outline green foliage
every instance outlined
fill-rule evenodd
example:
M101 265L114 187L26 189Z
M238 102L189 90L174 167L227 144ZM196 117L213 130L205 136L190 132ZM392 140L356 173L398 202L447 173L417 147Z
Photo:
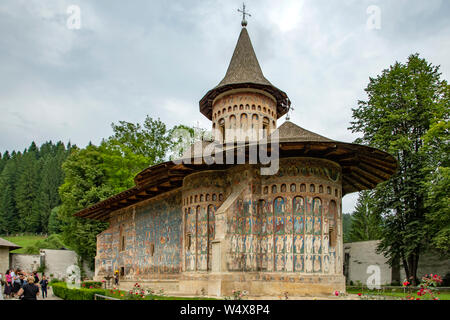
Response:
M96 289L74 288L67 288L67 284L64 282L51 283L54 294L64 300L94 300L94 294L105 295L105 289Z
M56 207L52 209L49 217L48 226L48 232L51 234L58 234L62 232L62 222L58 215L59 209L59 207Z
M11 251L13 253L25 253L25 248L32 246L37 242L41 241L46 239L46 236L32 235L23 235L19 236L8 236L2 237L5 239L22 247L22 248Z
M48 232L48 221L51 210L60 203L58 189L63 180L63 174L61 168L61 164L66 158L71 147L69 143L67 150L62 141L55 144L46 141L39 149L34 142L22 153L13 151L11 155L6 151L0 160L0 188L1 192L0 197L0 234L8 234L22 232L35 233Z
M379 250L385 254L391 264L400 261L407 275L413 282L417 281L416 273L420 254L427 245L426 204L429 191L424 183L427 179L432 157L425 147L424 137L432 125L447 120L443 117L448 110L449 92L447 82L440 79L439 67L433 66L417 54L409 56L407 64L396 63L376 78L371 78L366 90L368 101L358 101L358 108L353 109L353 120L350 130L364 134L356 142L366 144L389 152L398 160L399 168L395 175L388 181L379 185L373 194L375 210L383 216L382 237Z
M98 281L84 281L81 283L81 287L84 288L89 289L94 288L96 289L101 288L103 287L103 283Z
M48 238L34 242L33 244L28 246L24 248L24 253L29 254L39 254L41 248L42 249L53 249L57 250L59 249L63 249L66 247L63 242L61 236L56 234L51 234Z
M363 191L359 193L359 197L354 212L351 217L351 225L348 237L350 242L364 241L371 240L376 240L380 239L382 232L381 228L382 224L382 220L380 214L375 210L377 209L373 199L373 192L369 191Z
M350 214L345 214L344 212L343 217L343 222L342 220L343 228L343 239L344 243L352 242L351 241L350 237L350 233L352 222L352 215Z

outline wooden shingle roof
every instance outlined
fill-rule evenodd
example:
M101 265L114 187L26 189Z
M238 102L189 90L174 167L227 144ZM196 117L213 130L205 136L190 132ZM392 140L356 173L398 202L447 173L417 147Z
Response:
M286 93L272 85L264 76L252 45L247 29L244 27L241 32L226 74L222 81L215 87L206 93L199 103L200 107L200 112L205 115L208 119L212 120L212 105L215 98L226 91L243 88L252 88L267 92L273 96L277 102L277 117L279 118L287 113L291 102Z

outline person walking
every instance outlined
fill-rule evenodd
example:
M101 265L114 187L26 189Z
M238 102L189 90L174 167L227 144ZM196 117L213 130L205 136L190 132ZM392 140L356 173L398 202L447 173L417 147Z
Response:
M39 293L39 287L35 284L34 283L34 278L33 276L29 276L27 280L28 283L22 288L18 291L18 296L21 297L21 300L37 300L37 297Z
M19 270L17 269L13 272L14 276L12 276L12 295L13 297L16 296L21 287L20 279L19 274Z
M37 284L39 283L39 279L37 271L34 271L33 274L35 281L36 285Z
M42 279L40 282L41 290L43 299L47 298L47 293L48 279L47 281L45 274L44 276L43 274Z
M5 274L5 284L4 293L6 297L11 298L12 290L12 282L11 271L8 269Z

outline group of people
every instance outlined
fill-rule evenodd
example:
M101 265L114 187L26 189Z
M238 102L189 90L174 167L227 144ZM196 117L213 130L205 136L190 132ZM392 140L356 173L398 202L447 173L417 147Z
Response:
M42 297L44 300L47 296L47 292L48 282L46 275L42 273L42 279L40 280L37 272L35 271L29 274L19 269L14 270L9 268L4 275L0 273L0 281L2 286L4 286L4 290L0 290L0 296L3 291L3 293L5 298L13 299L14 298L18 298L22 300L37 300L40 291L42 293Z

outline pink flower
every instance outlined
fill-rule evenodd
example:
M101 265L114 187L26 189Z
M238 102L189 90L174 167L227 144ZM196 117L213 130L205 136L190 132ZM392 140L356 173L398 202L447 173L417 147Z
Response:
M358 292L358 296L361 296L363 294L359 293Z
M339 296L339 291L336 291L334 292L335 296Z

